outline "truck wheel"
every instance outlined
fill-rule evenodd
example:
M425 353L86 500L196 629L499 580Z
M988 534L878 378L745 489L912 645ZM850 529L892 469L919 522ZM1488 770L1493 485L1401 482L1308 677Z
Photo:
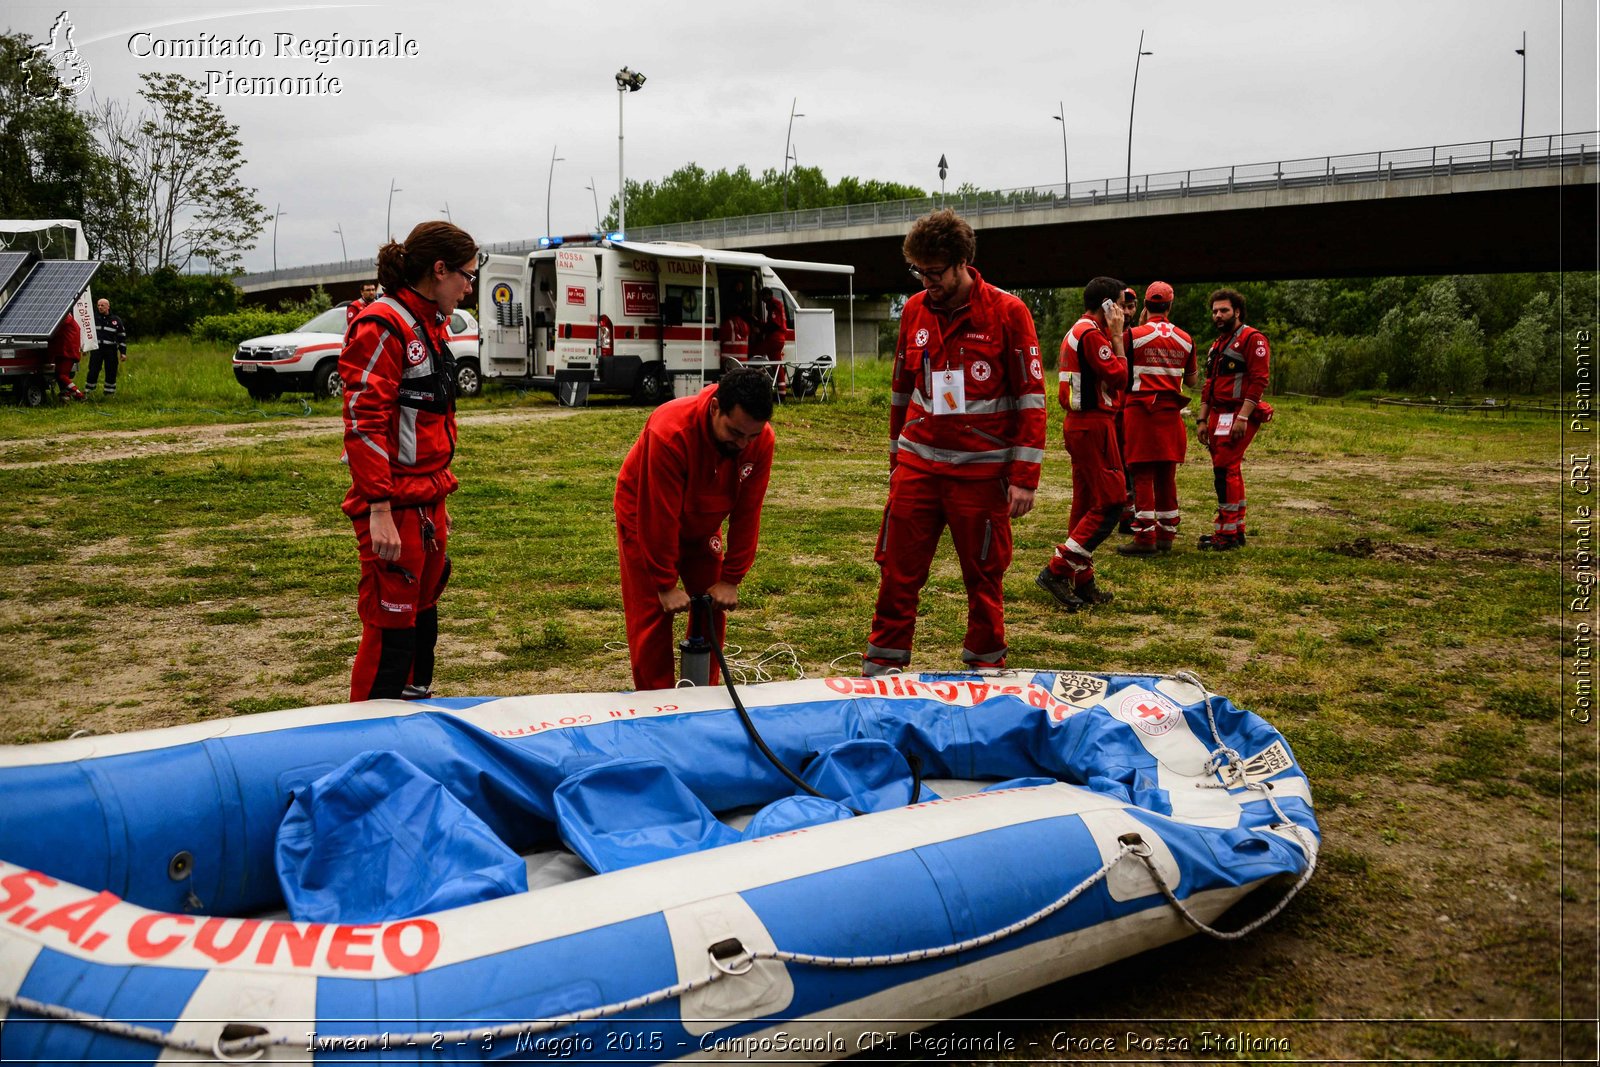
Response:
M24 407L39 407L44 403L46 396L46 389L42 380L37 378L29 378L17 387L17 398Z
M659 363L652 363L642 366L633 391L633 398L636 403L647 406L656 406L666 399L665 377L663 365Z
M478 396L482 390L482 382L479 366L476 360L468 359L457 364L457 396L470 397Z
M337 360L327 359L318 365L312 376L312 390L317 397L341 399L344 390L342 378L339 372Z

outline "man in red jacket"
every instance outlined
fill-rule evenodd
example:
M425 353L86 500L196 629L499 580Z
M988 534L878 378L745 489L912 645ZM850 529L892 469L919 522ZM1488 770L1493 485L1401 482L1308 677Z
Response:
M1242 458L1261 424L1271 419L1274 410L1262 399L1269 380L1270 346L1264 333L1243 323L1245 297L1233 289L1219 289L1211 294L1212 321L1219 335L1208 352L1206 378L1196 419L1197 428L1211 454L1218 507L1212 534L1200 538L1200 549L1229 550L1245 545L1245 491L1242 476Z
M1156 280L1147 287L1145 297L1147 320L1129 331L1129 358L1132 382L1123 406L1124 460L1131 473L1135 491L1134 541L1116 548L1120 555L1147 556L1171 550L1180 519L1176 482L1176 467L1186 459L1187 431L1181 410L1189 403L1181 388L1193 388L1197 380L1197 361L1191 336L1167 319L1175 293L1169 284Z
M57 382L62 400L85 400L85 395L74 382L75 371L82 356L81 329L70 308L50 338L46 347L47 353L54 362Z
M1111 601L1112 594L1096 586L1092 552L1116 529L1123 507L1126 486L1114 421L1121 404L1129 372L1124 349L1124 307L1118 302L1125 285L1116 279L1102 276L1092 279L1084 289L1085 312L1064 337L1060 357L1059 401L1064 409L1064 440L1071 459L1073 490L1068 536L1036 578L1036 583L1069 611Z
M362 284L359 297L346 305L346 314L347 324L352 321L368 306L375 302L377 298L377 284L368 282Z
M716 609L715 641L723 641L726 612L738 607L738 586L753 564L759 536L761 509L770 476L775 435L769 423L773 411L770 380L759 370L740 367L694 396L674 400L653 411L621 466L614 497L624 612L635 689L666 689L674 686L673 616L688 610L693 595L709 594ZM691 612L689 634L698 632L698 620ZM717 665L712 662L710 681L717 682ZM721 531L727 520L726 542Z
M968 617L962 659L976 668L1005 666L1007 652L1002 581L1012 557L1011 521L1032 510L1047 432L1042 367L1032 315L1020 299L987 283L973 267L977 243L971 227L953 211L943 210L918 219L903 242L903 255L923 287L902 310L893 371L890 416L890 489L875 557L882 576L862 672L870 676L909 668L918 603L943 529L949 525L967 591Z

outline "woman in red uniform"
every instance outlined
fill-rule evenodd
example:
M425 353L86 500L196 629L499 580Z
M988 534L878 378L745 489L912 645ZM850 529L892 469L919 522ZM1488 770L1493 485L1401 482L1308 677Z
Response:
M389 242L378 251L378 273L385 295L363 309L348 327L339 365L344 384L345 456L353 481L341 508L353 519L361 563L358 609L363 628L351 679L351 700L430 695L438 628L437 601L449 577L447 496L459 486L451 468L456 442L454 361L447 343L446 325L460 301L471 292L476 278L477 246L470 235L447 221L416 225L404 242Z

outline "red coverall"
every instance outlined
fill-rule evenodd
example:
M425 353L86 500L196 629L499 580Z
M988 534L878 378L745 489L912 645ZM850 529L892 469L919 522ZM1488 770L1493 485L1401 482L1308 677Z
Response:
M1063 339L1060 361L1059 401L1064 410L1064 437L1072 468L1073 492L1067 542L1057 545L1048 568L1058 577L1070 574L1076 586L1085 586L1094 579L1093 552L1117 526L1127 492L1113 416L1119 408L1128 374L1127 359L1117 354L1107 334L1093 317L1086 314L1076 322Z
M1246 503L1241 464L1243 456L1261 424L1272 418L1272 407L1261 400L1269 380L1270 350L1267 338L1258 330L1242 323L1231 335L1214 340L1208 355L1206 380L1201 395L1207 414L1205 440L1211 453L1218 507L1212 540L1212 546L1239 544L1245 532ZM1243 435L1218 437L1215 429L1221 414L1238 412L1247 399L1256 405Z
M770 425L735 458L720 452L710 426L717 388L712 384L695 396L673 400L653 411L621 466L614 498L624 611L635 689L670 689L675 683L672 617L662 609L659 595L681 584L690 596L702 594L719 581L738 585L753 564L759 536L761 510L770 475L775 435ZM723 641L725 618L716 611L715 641ZM696 612L690 612L690 634L697 632ZM712 661L710 681L717 682L718 668ZM724 520L728 521L726 545L721 532Z
M346 310L347 324L354 321L361 311L370 306L368 302L358 297L346 305Z
M743 316L736 313L724 320L719 330L720 350L722 356L732 358L744 362L749 356L749 324Z
M1008 485L1036 489L1047 435L1042 365L1032 315L1016 296L987 284L975 270L967 305L947 310L931 306L924 291L910 297L902 313L893 371L890 416L890 487L875 558L881 569L880 587L863 667L867 676L909 667L918 605L943 528L949 526L968 596L968 623L961 658L974 667L1004 667L1007 652L1002 581L1012 557ZM958 386L964 391L964 405L951 405L940 398Z
M1132 369L1132 386L1124 401L1125 462L1129 465L1134 481L1136 511L1133 525L1136 544L1169 548L1176 537L1180 517L1176 484L1176 466L1185 460L1188 433L1181 412L1189 400L1182 392L1184 377L1194 375L1197 365L1192 337L1160 314L1151 314L1147 322L1130 331L1129 359Z
M81 338L81 328L70 310L48 340L46 351L55 364L57 381L62 396L80 400L86 397L73 381L76 368L82 357Z
M408 287L370 304L349 327L339 363L344 385L345 458L353 481L341 507L353 520L362 565L357 610L364 627L352 674L351 700L400 697L408 683L425 691L431 686L437 630L437 602L449 578L447 496L460 484L450 469L456 442L454 371L446 340L446 318L430 300ZM370 506L388 500L403 545L398 561L383 561L372 548Z
M765 302L765 320L757 331L760 335L752 346L752 355L775 361L782 360L788 326L785 308L781 298L775 295Z

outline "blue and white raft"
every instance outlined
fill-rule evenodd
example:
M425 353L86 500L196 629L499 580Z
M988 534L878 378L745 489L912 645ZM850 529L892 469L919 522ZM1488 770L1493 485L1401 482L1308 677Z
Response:
M1204 691L1194 678L1017 671L780 682L739 689L752 720L775 754L830 799L804 794L754 747L725 689L364 703L279 712L150 731L0 749L0 1061L298 1059L691 1058L834 1060L866 1049L884 1020L950 1018L1203 929L1264 882L1295 890L1310 876L1319 839L1307 780L1282 735L1260 718Z

